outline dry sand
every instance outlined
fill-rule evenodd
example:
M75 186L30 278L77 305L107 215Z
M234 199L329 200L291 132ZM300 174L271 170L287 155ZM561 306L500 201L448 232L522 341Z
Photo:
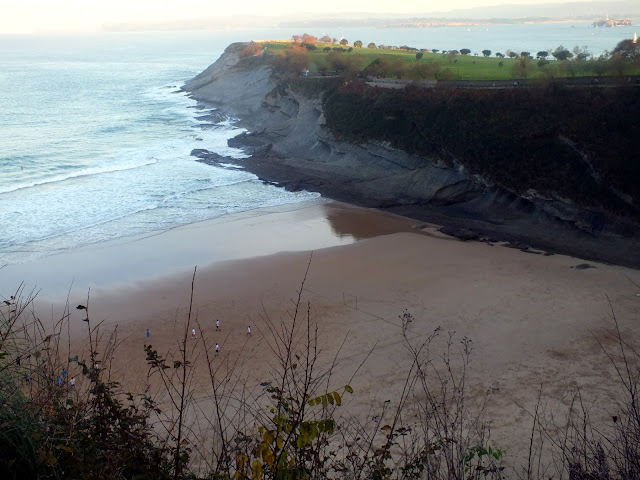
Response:
M440 354L447 332L455 332L455 347L464 336L473 341L468 392L477 399L492 391L485 417L491 419L492 444L507 450L512 465L521 463L528 447L531 419L526 410L533 411L541 385L550 410L571 385L579 385L588 399L597 405L594 418L604 421L615 410L616 380L598 342L613 347L604 332L612 325L611 304L626 338L638 338L640 301L640 271L590 262L595 268L581 270L572 267L585 262L572 257L536 255L482 242L463 242L414 228L416 221L322 200L300 210L257 212L201 227L194 225L182 232L171 232L114 246L114 252L131 259L146 249L173 258L172 250L188 250L189 242L231 242L227 247L245 255L223 257L197 270L194 303L199 340L193 340L194 355L202 355L202 336L221 345L221 355L214 361L222 363L240 355L254 385L270 376L274 365L265 337L271 335L263 316L273 319L288 318L308 265L309 269L302 293L304 310L308 301L312 321L318 324L322 362L327 364L342 344L335 383L336 388L348 380L370 350L374 350L351 383L356 393L348 400L348 408L365 416L377 411L386 399L396 400L411 362L402 340L399 316L406 310L414 316L409 335L416 341L424 339L439 326L443 333L433 354ZM189 257L174 274L130 282L125 268L120 282L105 282L91 294L92 322L104 321L103 329L117 324L121 341L112 369L123 372L126 385L142 387L147 371L143 349L146 328L151 328L151 343L161 352L176 351L188 311L193 263ZM308 227L310 239L324 227L318 216L330 222L333 239L319 242L302 239L311 248L286 248L294 251L276 253L279 239L286 243ZM202 400L207 394L207 373L200 357L195 387ZM72 293L70 304L83 303L87 292ZM72 310L72 320L82 327L81 312ZM84 256L106 251L104 247L96 247ZM221 319L221 332L215 332L215 319ZM267 246L260 251L251 250L262 241ZM248 324L253 330L250 338L245 334Z

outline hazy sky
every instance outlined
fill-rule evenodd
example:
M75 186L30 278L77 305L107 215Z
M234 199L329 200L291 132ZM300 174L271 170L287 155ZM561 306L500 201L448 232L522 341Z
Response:
M427 2L423 0L406 0L399 2L372 0L350 0L342 2L306 2L287 0L135 0L0 0L0 34L13 33L29 33L40 30L53 31L76 31L99 30L102 24L113 22L153 22L228 15L235 14L250 14L276 16L300 12L319 13L362 12L383 13L391 10L397 13L413 13L447 11L452 9L503 4L533 4L556 3L560 0L444 0Z

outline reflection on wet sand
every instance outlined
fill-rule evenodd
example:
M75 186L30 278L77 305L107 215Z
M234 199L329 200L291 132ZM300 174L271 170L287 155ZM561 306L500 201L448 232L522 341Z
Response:
M335 235L341 238L348 237L353 237L355 241L399 232L411 232L415 231L413 225L415 221L407 218L398 216L375 210L371 210L340 203L328 203L323 205L325 217L329 222L331 228Z

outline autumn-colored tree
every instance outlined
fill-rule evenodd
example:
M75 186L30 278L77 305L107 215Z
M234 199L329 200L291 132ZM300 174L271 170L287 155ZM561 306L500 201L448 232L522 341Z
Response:
M293 44L288 46L286 50L278 55L276 62L276 65L280 68L295 74L299 74L309 66L311 62L310 54L306 48L298 44Z
M264 46L260 43L252 42L239 52L239 57L247 57L259 55L263 52Z
M310 44L314 44L318 42L318 38L315 36L305 33L302 36L302 43Z

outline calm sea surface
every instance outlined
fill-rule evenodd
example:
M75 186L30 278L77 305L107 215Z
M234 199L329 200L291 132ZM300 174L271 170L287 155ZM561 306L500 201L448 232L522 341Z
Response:
M205 130L197 117L203 114L178 87L216 60L230 42L289 37L303 32L291 29L245 31L118 33L83 36L0 36L0 234L0 266L25 262L93 243L157 231L254 208L298 202L317 196L307 192L290 193L276 187L264 185L249 173L213 167L196 162L189 152L195 148L205 148L227 156L243 157L241 152L226 145L227 139L241 132L228 120ZM405 44L420 48L533 51L581 45L596 55L613 48L621 39L633 37L634 27L592 29L587 23L417 29L339 29L307 33L392 45Z

